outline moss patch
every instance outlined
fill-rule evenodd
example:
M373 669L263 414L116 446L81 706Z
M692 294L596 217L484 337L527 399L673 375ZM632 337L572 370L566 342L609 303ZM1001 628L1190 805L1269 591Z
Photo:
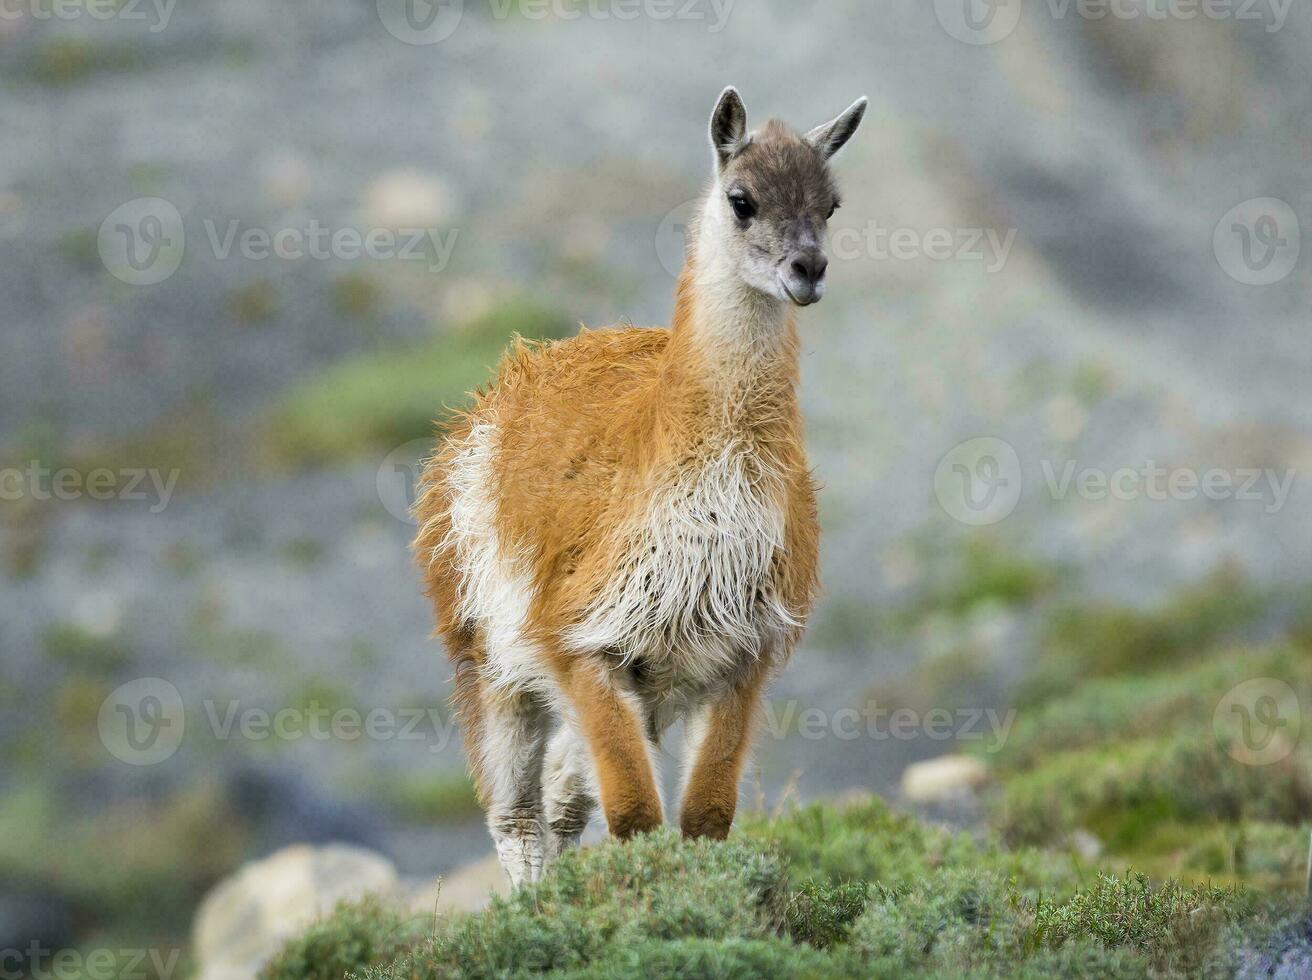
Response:
M560 315L523 301L510 301L466 326L410 350L362 355L341 361L294 387L267 415L261 438L263 460L276 470L334 464L371 452L383 454L407 442L432 437L435 419L465 402L468 393L487 380L509 340L516 333L532 338L559 338L573 333L574 325Z

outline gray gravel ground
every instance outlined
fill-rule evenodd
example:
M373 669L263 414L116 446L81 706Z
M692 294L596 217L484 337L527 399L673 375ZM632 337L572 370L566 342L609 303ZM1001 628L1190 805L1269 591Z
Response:
M1032 3L1011 37L986 47L955 41L925 3L731 3L721 31L709 20L497 17L472 0L452 36L428 47L400 43L364 0L267 4L210 0L178 8L163 31L126 21L0 22L0 297L0 442L18 466L54 432L61 447L119 443L180 415L218 419L214 458L236 468L247 424L291 383L349 354L422 340L492 297L517 289L536 293L589 324L667 320L679 234L665 218L698 194L709 165L703 120L723 84L737 84L755 121L771 113L811 126L865 93L873 100L863 130L836 166L845 192L829 297L803 316L805 402L825 521L824 598L815 633L780 682L777 695L832 710L916 660L918 641L870 632L860 645L822 642L838 608L874 611L915 598L924 581L910 538L953 541L975 533L935 471L962 441L984 437L1013 446L1023 493L993 531L1010 549L1074 567L1081 592L1146 603L1231 562L1262 583L1301 581L1312 545L1311 265L1270 286L1243 285L1233 277L1238 245L1212 241L1223 215L1248 198L1278 197L1311 227L1308 51L1312 10L1297 5L1279 31L1241 22L1084 22ZM381 456L314 473L180 490L159 514L140 501L45 503L39 564L0 589L0 643L10 681L48 675L41 638L57 623L128 638L133 659L114 679L158 675L177 687L196 722L206 699L277 709L326 684L362 710L440 704L446 681L405 548L410 528L385 510L375 486ZM298 775L335 822L381 838L413 870L433 870L483 842L387 825L385 815L350 809L378 774L461 768L458 748L436 724L428 740L301 741L272 751L238 740L192 746L147 774L106 761L102 796L187 778L196 768ZM440 228L459 230L449 265L369 263L386 287L382 309L366 329L333 304L333 284L359 262L223 258L207 243L206 221L274 229L367 224L379 177L413 171L441 190ZM771 793L799 767L803 795L894 784L904 762L944 751L942 743L791 739L765 743L758 758ZM1106 499L1049 489L1068 461L1097 470L1294 471L1287 498L1227 499ZM105 273L95 243L101 221L120 204L147 195L171 201L184 221L187 247L179 272L156 286L129 286ZM1002 681L978 699L998 706L1027 651L1028 622L1004 617L987 631ZM955 258L889 258L868 220L883 229L946 230ZM224 634L259 637L251 657L206 655L196 623L214 621ZM276 296L265 323L236 322L232 299L255 284ZM15 738L43 716L38 702L17 706L3 727ZM973 230L1015 237L1005 259Z

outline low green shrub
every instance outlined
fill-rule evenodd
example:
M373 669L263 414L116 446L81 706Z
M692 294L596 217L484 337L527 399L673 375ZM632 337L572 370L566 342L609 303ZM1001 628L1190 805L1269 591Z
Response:
M809 947L796 945L778 937L744 939L732 937L720 940L694 939L641 942L630 947L613 950L610 955L586 968L553 974L561 980L759 980L763 978L797 978L801 980L853 976L845 966Z
M1041 901L1036 908L1026 941L1030 945L1058 948L1073 940L1092 940L1107 949L1128 948L1143 953L1155 970L1175 975L1197 975L1208 958L1215 955L1214 940L1225 926L1252 914L1255 902L1241 890L1206 887L1190 887L1171 880L1154 887L1143 874L1128 874L1123 877L1099 875L1093 886L1062 901Z
M418 918L403 918L398 911L374 898L369 898L357 903L342 903L331 916L312 925L302 934L287 944L261 972L261 980L341 980L359 974L369 967L385 965L396 959L403 951L419 942L429 930Z
M1063 855L1033 851L1014 856L965 836L929 828L874 801L841 809L812 805L772 821L758 815L727 842L687 841L668 830L568 853L539 882L493 902L481 913L444 916L421 928L378 906L348 906L289 945L265 973L264 980L333 980L350 974L369 980L465 980L544 976L564 980L664 978L1002 978L1169 978L1233 974L1237 962L1278 945L1299 923L1287 907L1264 903L1242 888L1192 887L1169 881L1155 886L1141 875L1082 877ZM873 839L870 849L855 847L863 832ZM890 847L898 854L880 862L874 854Z
M484 912L447 921L434 939L372 976L410 980L450 977L476 978L549 973L572 976L620 962L655 965L665 956L694 960L704 955L691 940L772 940L783 928L788 897L786 870L782 859L756 843L740 840L725 843L684 840L672 831L665 830L621 844L614 842L565 854L542 881L492 901Z
M846 939L851 924L864 911L869 895L869 883L857 880L836 883L825 881L808 881L792 894L786 910L786 930L792 938L820 949L826 949Z
M996 874L955 868L930 876L913 885L899 888L880 887L868 908L852 928L851 948L875 976L897 976L919 971L946 973L1015 959L1020 949L1015 912L1021 902L1013 887Z
M1005 850L998 841L985 837L980 839L923 823L911 816L896 812L878 798L840 808L819 804L796 808L772 821L760 815L747 815L740 821L742 832L768 843L787 861L791 880L795 886L810 880L844 881L863 880L894 888L909 887L934 872L958 868L983 869L1017 881L1022 889L1036 891L1073 887L1076 881L1070 861L1027 849Z

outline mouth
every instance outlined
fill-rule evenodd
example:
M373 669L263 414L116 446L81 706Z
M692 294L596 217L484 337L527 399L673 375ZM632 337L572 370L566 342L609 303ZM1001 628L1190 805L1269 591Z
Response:
M819 301L823 294L823 290L819 286L811 287L805 297L799 297L786 278L780 276L779 281L781 286L791 301L796 305L800 307L811 305Z

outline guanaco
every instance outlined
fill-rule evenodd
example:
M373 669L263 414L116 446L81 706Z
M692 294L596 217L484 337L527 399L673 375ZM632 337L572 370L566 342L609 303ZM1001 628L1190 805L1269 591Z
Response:
M803 135L776 119L749 134L740 94L730 86L720 96L709 121L714 175L689 234L671 327L584 330L570 339L537 344L514 338L490 386L475 393L473 406L447 421L439 447L425 465L415 506L419 529L413 545L454 671L452 704L498 856L513 885L536 880L555 857L578 841L599 800L610 832L621 838L658 827L663 817L652 755L663 731L683 718L688 741L680 823L684 835L726 837L735 814L738 785L765 683L789 658L810 612L817 586L818 523L796 392L799 376L795 308L818 302L826 289L823 232L840 203L828 163L860 125L867 99Z

